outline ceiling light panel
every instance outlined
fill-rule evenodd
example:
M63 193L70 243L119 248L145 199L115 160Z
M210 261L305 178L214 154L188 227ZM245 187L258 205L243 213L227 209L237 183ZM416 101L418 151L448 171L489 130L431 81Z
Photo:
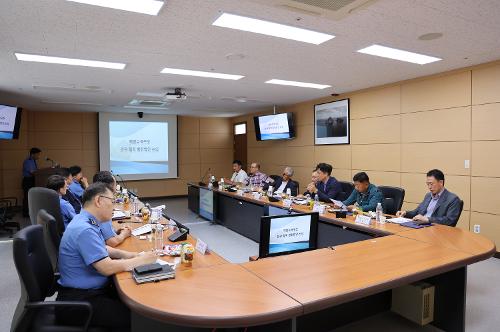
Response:
M321 44L335 37L334 35L327 34L309 30L257 19L226 13L223 13L213 24L215 26L239 30L261 34L309 43L317 45Z
M160 73L177 75L192 76L210 78L224 79L231 80L238 80L246 76L238 75L227 74L212 72L206 72L202 71L190 70L170 68L164 68Z
M91 5L109 8L127 11L151 15L158 15L159 12L164 4L164 1L150 0L67 0L67 1L90 5Z
M374 44L374 45L359 50L356 52L377 56L407 62L418 64L422 65L442 60L442 59L435 57L425 55L402 50L397 49Z
M60 64L78 66L92 67L99 68L114 69L123 70L126 66L126 64L100 61L78 59L58 57L38 55L18 53L15 53L17 60L22 61L35 62L55 64Z
M301 82L295 81L291 81L276 79L272 79L267 81L264 83L272 84L289 86L302 87L306 88L323 89L331 87L330 85L325 85L313 83Z

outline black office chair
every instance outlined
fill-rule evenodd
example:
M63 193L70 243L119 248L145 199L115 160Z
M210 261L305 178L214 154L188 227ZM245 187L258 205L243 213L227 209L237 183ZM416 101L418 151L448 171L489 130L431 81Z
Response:
M31 225L21 230L14 236L13 245L13 254L15 266L21 283L21 296L12 321L11 332L34 332L87 331L92 315L92 307L88 302L78 301L45 301L45 297L53 295L54 276L53 271L44 243L42 226L38 225ZM71 307L79 307L86 314L84 326L61 326L56 324L55 307Z
M20 225L18 222L8 221L13 218L15 213L15 209L17 206L17 198L13 197L4 197L0 199L0 230L3 230L9 233L9 237L12 237L14 230L18 231L20 229Z
M383 206L384 212L387 214L395 215L397 211L401 210L404 200L405 194L405 190L402 188L390 186L378 186L378 188L382 193L384 197Z
M270 178L275 182L279 180L280 178L281 180L281 176L279 175L269 175Z
M295 183L297 190L297 196L300 192L300 189L299 182L294 180L291 180Z
M451 225L449 226L452 227L456 227L457 224L460 218L461 214L463 210L464 205L464 201L462 200L460 200L459 204L460 210L456 221Z
M337 181L340 183L342 190L337 196L336 199L340 201L343 201L347 199L351 194L354 189L354 187L353 183L345 181Z
M38 224L43 227L44 242L55 274L57 272L58 256L59 248L61 237L57 230L56 219L45 210L41 209L38 213L37 218Z
M28 195L29 212L30 218L32 225L37 225L37 217L39 210L44 209L51 215L55 218L57 226L57 230L61 236L64 231L64 225L60 208L60 203L59 196L54 190L42 187L34 187L29 190Z

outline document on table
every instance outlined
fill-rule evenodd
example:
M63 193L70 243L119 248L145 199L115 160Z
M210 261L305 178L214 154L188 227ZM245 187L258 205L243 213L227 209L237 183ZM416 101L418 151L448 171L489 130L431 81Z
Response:
M344 211L348 210L347 209L347 206L340 201L332 199L330 199L335 205L339 207Z
M400 217L398 217L394 218L386 219L386 222L397 223L395 224L400 224L408 222L412 222L412 219Z

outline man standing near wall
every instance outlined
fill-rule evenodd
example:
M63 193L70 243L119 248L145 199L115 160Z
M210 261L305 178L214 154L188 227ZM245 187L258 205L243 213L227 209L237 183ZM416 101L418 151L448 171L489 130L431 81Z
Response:
M23 196L23 217L29 217L28 194L29 189L35 186L35 180L34 173L38 168L37 161L40 157L41 151L38 147L34 147L30 149L30 153L28 158L24 160L23 165L22 176L23 174L22 183L22 187L24 195Z

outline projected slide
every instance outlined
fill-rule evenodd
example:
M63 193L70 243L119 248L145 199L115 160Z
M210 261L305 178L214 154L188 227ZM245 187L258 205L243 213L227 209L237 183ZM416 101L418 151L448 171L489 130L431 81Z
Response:
M310 214L302 216L291 216L287 218L282 218L272 219L270 227L269 250L269 254L295 250L308 249L310 245L309 243L311 218Z
M289 130L287 114L283 112L283 114L272 115L268 116L263 116L258 118L261 137L262 140L271 139L283 139L290 138L290 134Z
M109 137L110 169L116 174L136 174L165 173L169 173L168 152L169 148L168 139L168 122L147 122L125 121L109 121Z
M17 113L17 108L3 105L0 105L0 139L12 139L15 126L16 115Z

